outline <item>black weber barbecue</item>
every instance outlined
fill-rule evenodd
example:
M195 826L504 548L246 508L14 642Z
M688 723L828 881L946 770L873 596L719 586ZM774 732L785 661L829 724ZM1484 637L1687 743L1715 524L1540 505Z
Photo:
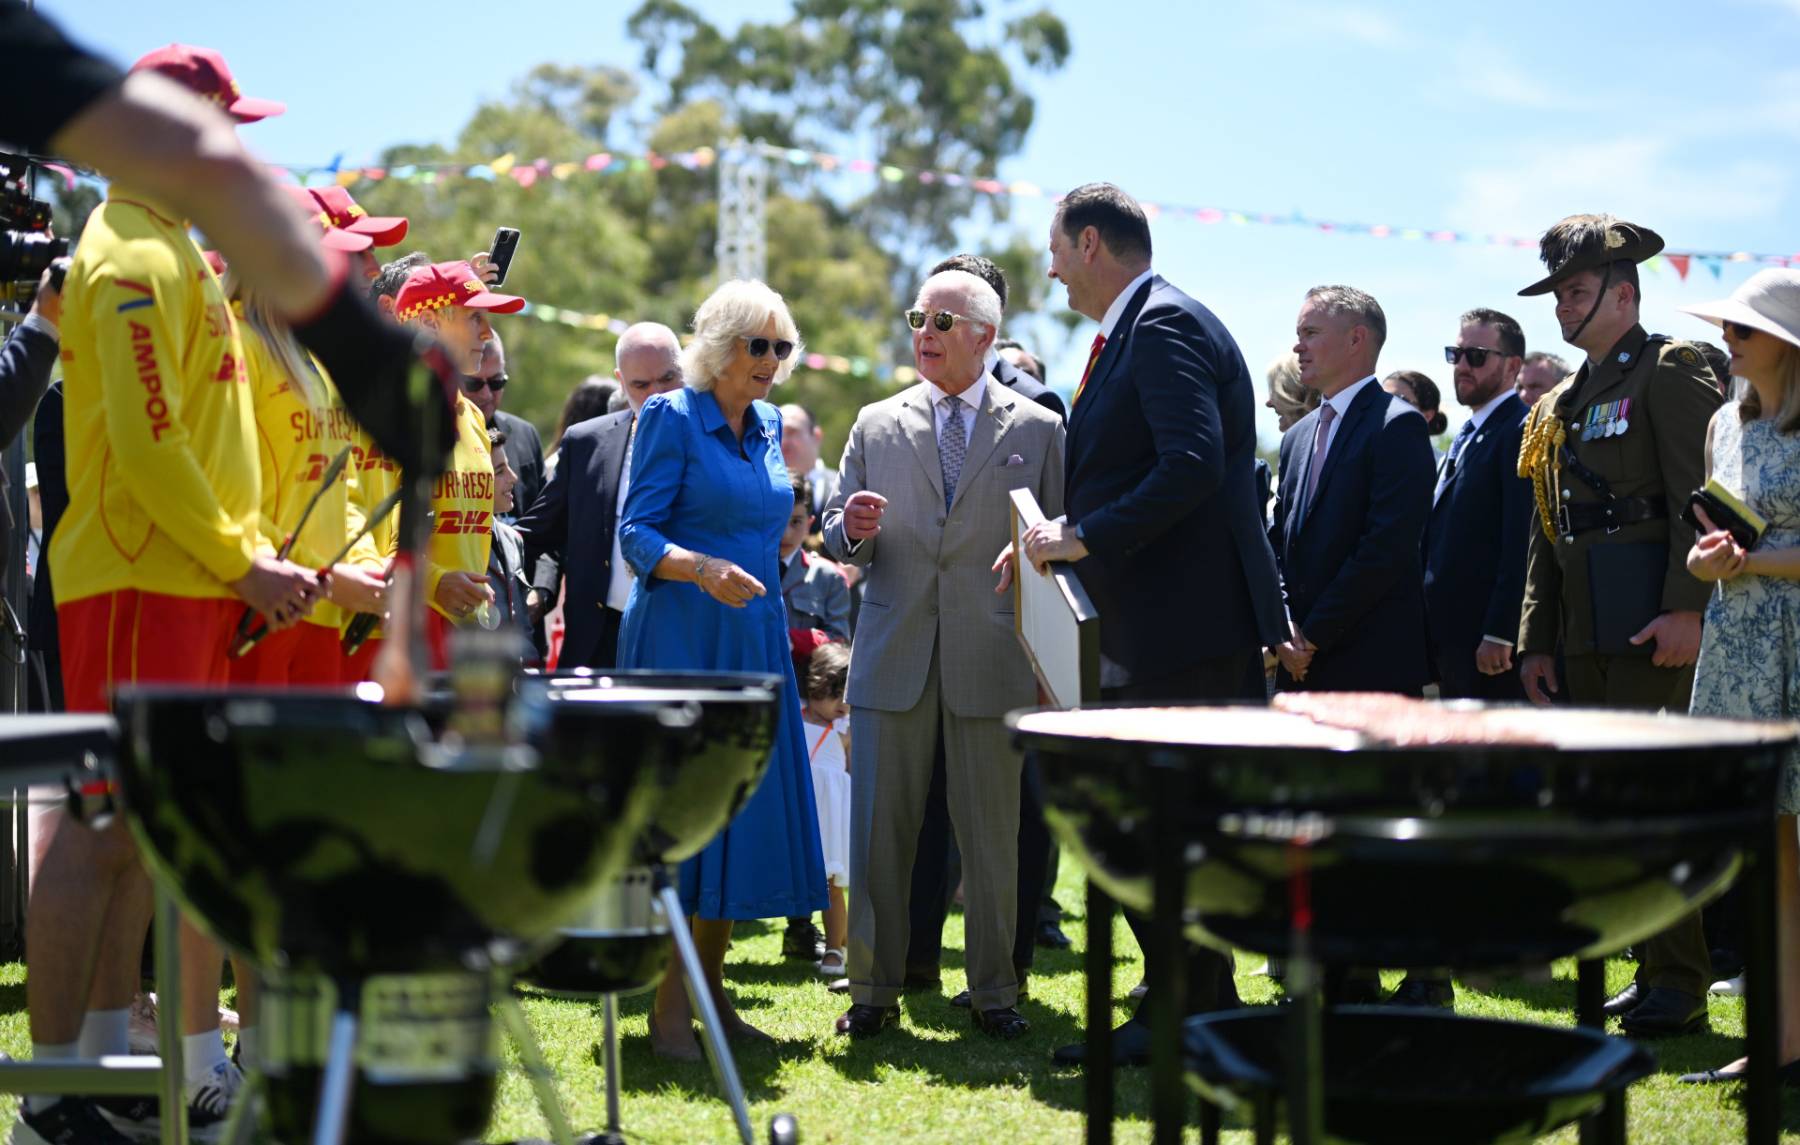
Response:
M1306 714L1253 707L1117 709L1021 713L1009 717L1018 743L1041 767L1052 827L1098 882L1127 905L1154 912L1165 936L1179 925L1193 938L1301 959L1397 967L1500 965L1602 956L1653 933L1722 892L1771 840L1774 781L1795 727L1566 709L1495 708L1342 695L1305 698ZM1342 1074L1318 1050L1368 1037L1371 1025L1302 1023L1271 1057L1268 1030L1207 1015L1189 1033L1196 1078L1213 1096L1271 1091L1254 1079L1275 1068L1290 1100L1317 1101ZM1427 1091L1456 1085L1443 1068L1477 1071L1498 1040L1479 1024L1432 1031L1462 1046L1430 1056L1441 1068L1417 1073L1414 1100L1389 1092L1390 1132L1363 1140L1474 1140L1424 1121ZM1587 1083L1554 1108L1575 1117L1630 1080L1640 1067L1622 1059L1599 1071L1590 1045L1566 1044L1539 1056L1544 1073L1509 1080L1512 1096L1550 1092L1559 1066ZM1180 1114L1175 1014L1155 1031L1158 1140L1166 1140ZM1397 910L1395 888L1433 904L1429 913ZM1774 1128L1752 1100L1752 1135ZM1296 1140L1316 1139L1301 1116Z

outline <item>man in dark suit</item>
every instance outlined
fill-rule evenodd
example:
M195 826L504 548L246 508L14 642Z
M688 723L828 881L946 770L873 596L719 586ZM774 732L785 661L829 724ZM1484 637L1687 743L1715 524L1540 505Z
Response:
M788 403L781 406L783 459L791 474L804 475L809 486L810 508L815 524L815 537L826 506L837 492L838 472L823 464L821 458L823 431L807 408L797 403Z
M1432 657L1443 698L1521 701L1526 698L1514 666L1513 649L1523 593L1526 550L1534 511L1531 482L1516 471L1527 408L1514 389L1524 362L1525 338L1517 321L1494 310L1476 309L1463 314L1457 343L1445 349L1453 369L1455 395L1471 411L1440 467L1426 536L1424 589Z
M1088 184L1073 191L1058 204L1050 235L1051 276L1066 285L1070 308L1101 324L1072 404L1067 445L1065 518L1034 527L1025 540L1030 561L1070 560L1101 617L1102 699L1149 703L1214 699L1263 698L1262 648L1286 637L1277 573L1255 491L1255 392L1241 353L1227 329L1209 310L1152 272L1149 223L1137 201L1110 184ZM1185 970L1185 1012L1236 1006L1230 959L1209 949L1190 947ZM1154 990L1113 1040L1118 1060L1143 1061ZM1082 1046L1058 1049L1058 1061L1080 1062ZM1144 921L1128 914L1142 947L1149 937Z
M628 487L630 451L637 411L650 396L679 388L683 380L679 363L680 345L673 331L657 323L639 323L622 333L616 348L617 373L629 408L583 422L566 430L555 474L516 526L524 539L524 569L538 571L527 604L538 617L557 599L557 569L566 569L565 634L559 666L601 668L615 666L619 626L630 589L630 570L620 554L616 530Z
M1435 482L1434 461L1425 420L1406 399L1388 394L1376 381L1376 366L1387 325L1379 304L1365 292L1346 286L1321 286L1309 291L1298 317L1295 348L1302 384L1321 393L1322 402L1286 432L1281 443L1279 485L1270 537L1279 561L1294 634L1275 649L1280 662L1277 683L1282 690L1385 691L1418 697L1429 677L1421 551ZM1330 1002L1375 1002L1381 995L1373 970L1333 967L1326 974L1325 995ZM1438 972L1405 984L1396 1002L1449 1005L1447 975Z
M1435 482L1434 461L1425 421L1414 406L1385 392L1375 380L1376 363L1386 334L1385 316L1372 296L1348 286L1323 286L1309 291L1297 322L1297 346L1302 383L1321 392L1323 403L1288 430L1281 444L1279 488L1270 538L1279 560L1294 636L1276 649L1281 663L1278 683L1283 689L1383 691L1419 696L1429 676L1421 550Z

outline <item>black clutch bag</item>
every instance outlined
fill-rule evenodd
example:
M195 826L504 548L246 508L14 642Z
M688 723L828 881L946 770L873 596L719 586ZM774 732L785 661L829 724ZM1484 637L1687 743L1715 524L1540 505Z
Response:
M1705 486L1693 492L1682 513L1682 520L1702 534L1709 531L1699 519L1695 511L1696 506L1702 509L1717 527L1728 532L1742 549L1747 551L1755 548L1768 528L1768 521L1714 479L1710 479Z

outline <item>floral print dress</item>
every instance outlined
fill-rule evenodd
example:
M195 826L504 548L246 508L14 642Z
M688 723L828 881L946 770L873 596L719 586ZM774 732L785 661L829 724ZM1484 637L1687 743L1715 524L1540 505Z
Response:
M1788 720L1800 715L1800 579L1745 574L1717 584L1707 606L1690 710L1695 715ZM1741 423L1738 402L1727 402L1712 418L1711 475L1770 522L1759 550L1800 547L1800 433L1779 434L1772 417ZM1777 786L1776 811L1781 814L1800 814L1800 752L1791 752Z

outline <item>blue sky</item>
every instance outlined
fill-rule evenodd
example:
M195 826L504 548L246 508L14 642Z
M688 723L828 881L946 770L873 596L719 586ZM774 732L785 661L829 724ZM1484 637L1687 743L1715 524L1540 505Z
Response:
M1492 5L1275 0L1195 3L1049 1L1070 27L1074 54L1061 74L1032 78L1038 117L1025 151L1002 166L1001 177L1059 190L1093 179L1112 180L1146 201L1239 208L1372 223L1532 235L1572 211L1609 211L1658 230L1674 249L1800 253L1800 59L1800 0L1596 0L1580 5L1541 0ZM84 41L123 61L175 39L222 50L248 93L289 101L288 116L245 129L245 137L266 159L290 163L369 160L391 142L449 140L482 100L498 97L537 62L634 64L623 21L635 4L535 0L501 7L458 0L327 9L288 2L46 0L39 5ZM1153 224L1157 270L1216 310L1236 335L1255 373L1291 342L1293 318L1306 287L1327 281L1358 284L1383 302L1391 329L1382 368L1421 368L1449 390L1442 352L1463 309L1488 305L1518 317L1532 346L1563 352L1547 301L1513 296L1539 273L1533 250L1327 235L1282 227L1214 225L1163 217ZM1684 283L1668 268L1646 279L1646 325L1679 336L1704 336L1709 328L1675 309L1726 293L1752 269L1728 265L1719 280L1697 265ZM1080 372L1091 323L1063 343L1046 322L1014 332L1047 343L1054 383L1067 390ZM975 217L964 230L971 240L990 227L1047 237L1049 200L1019 199L1005 224ZM772 9L769 1L689 0L725 25ZM1000 16L1036 5L994 2ZM582 299L544 300L580 310Z

